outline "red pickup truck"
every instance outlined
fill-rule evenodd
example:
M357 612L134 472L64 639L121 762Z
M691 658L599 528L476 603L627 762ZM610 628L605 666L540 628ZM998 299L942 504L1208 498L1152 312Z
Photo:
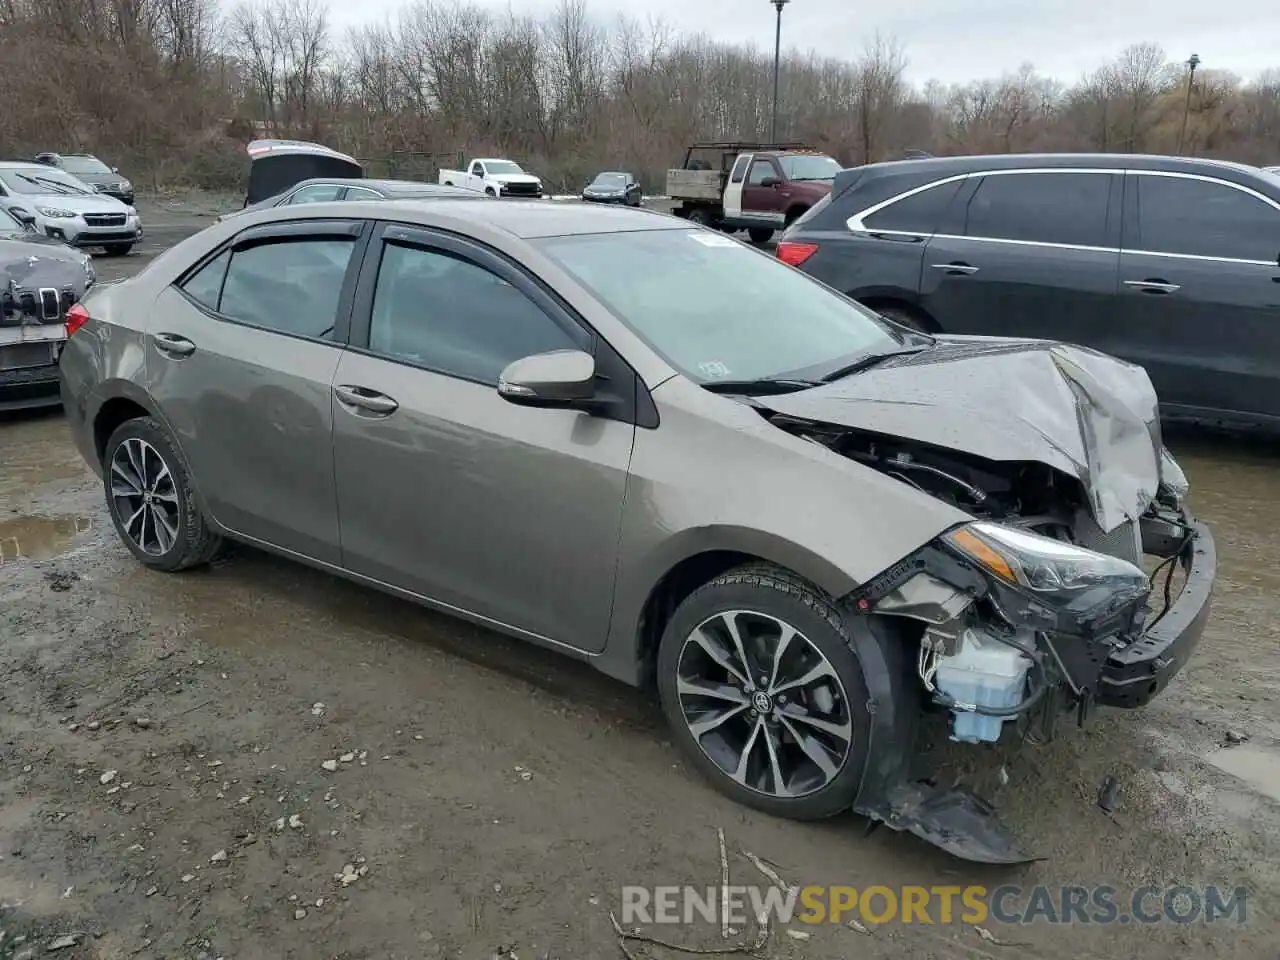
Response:
M830 193L835 175L842 168L836 160L797 143L727 143L695 143L687 150L683 166L667 171L667 195L676 203L673 213L694 222L730 231L746 229L754 243L766 243L776 229L782 229Z

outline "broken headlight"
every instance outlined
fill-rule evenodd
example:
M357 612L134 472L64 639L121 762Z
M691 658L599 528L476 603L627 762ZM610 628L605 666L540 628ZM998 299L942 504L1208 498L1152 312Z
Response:
M955 529L944 535L943 541L995 579L1015 587L1021 587L1049 601L1055 595L1068 602L1080 594L1102 588L1117 600L1144 596L1149 588L1148 578L1142 570L1125 560L1082 548L1066 542L995 523L976 521Z

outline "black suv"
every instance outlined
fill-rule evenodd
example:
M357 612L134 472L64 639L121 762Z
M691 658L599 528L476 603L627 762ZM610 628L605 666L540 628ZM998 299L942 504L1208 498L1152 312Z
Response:
M937 158L882 163L841 171L830 195L783 233L776 256L900 323L931 332L1059 339L1082 344L1145 366L1169 419L1280 430L1280 176L1254 167L1215 161L1143 156L1078 154Z
M92 154L61 154L48 152L35 155L32 161L48 166L56 167L77 178L98 192L114 197L127 205L132 206L135 200L135 192L132 183L120 174L117 168L111 167Z

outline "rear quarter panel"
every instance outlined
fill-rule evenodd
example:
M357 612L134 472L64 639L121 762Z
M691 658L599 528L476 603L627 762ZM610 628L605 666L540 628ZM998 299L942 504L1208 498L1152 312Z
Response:
M100 475L101 469L93 426L104 404L115 398L129 399L155 414L155 408L139 384L145 381L144 329L130 325L130 319L147 313L145 308L138 310L123 282L93 288L83 302L92 318L67 340L59 362L64 411L77 449L90 467Z

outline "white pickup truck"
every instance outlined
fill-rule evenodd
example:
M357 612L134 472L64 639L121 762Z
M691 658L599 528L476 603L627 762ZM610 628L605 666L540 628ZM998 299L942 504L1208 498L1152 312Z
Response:
M539 178L527 173L515 162L503 159L473 159L466 170L440 170L438 183L485 193L496 198L543 198L542 182Z

